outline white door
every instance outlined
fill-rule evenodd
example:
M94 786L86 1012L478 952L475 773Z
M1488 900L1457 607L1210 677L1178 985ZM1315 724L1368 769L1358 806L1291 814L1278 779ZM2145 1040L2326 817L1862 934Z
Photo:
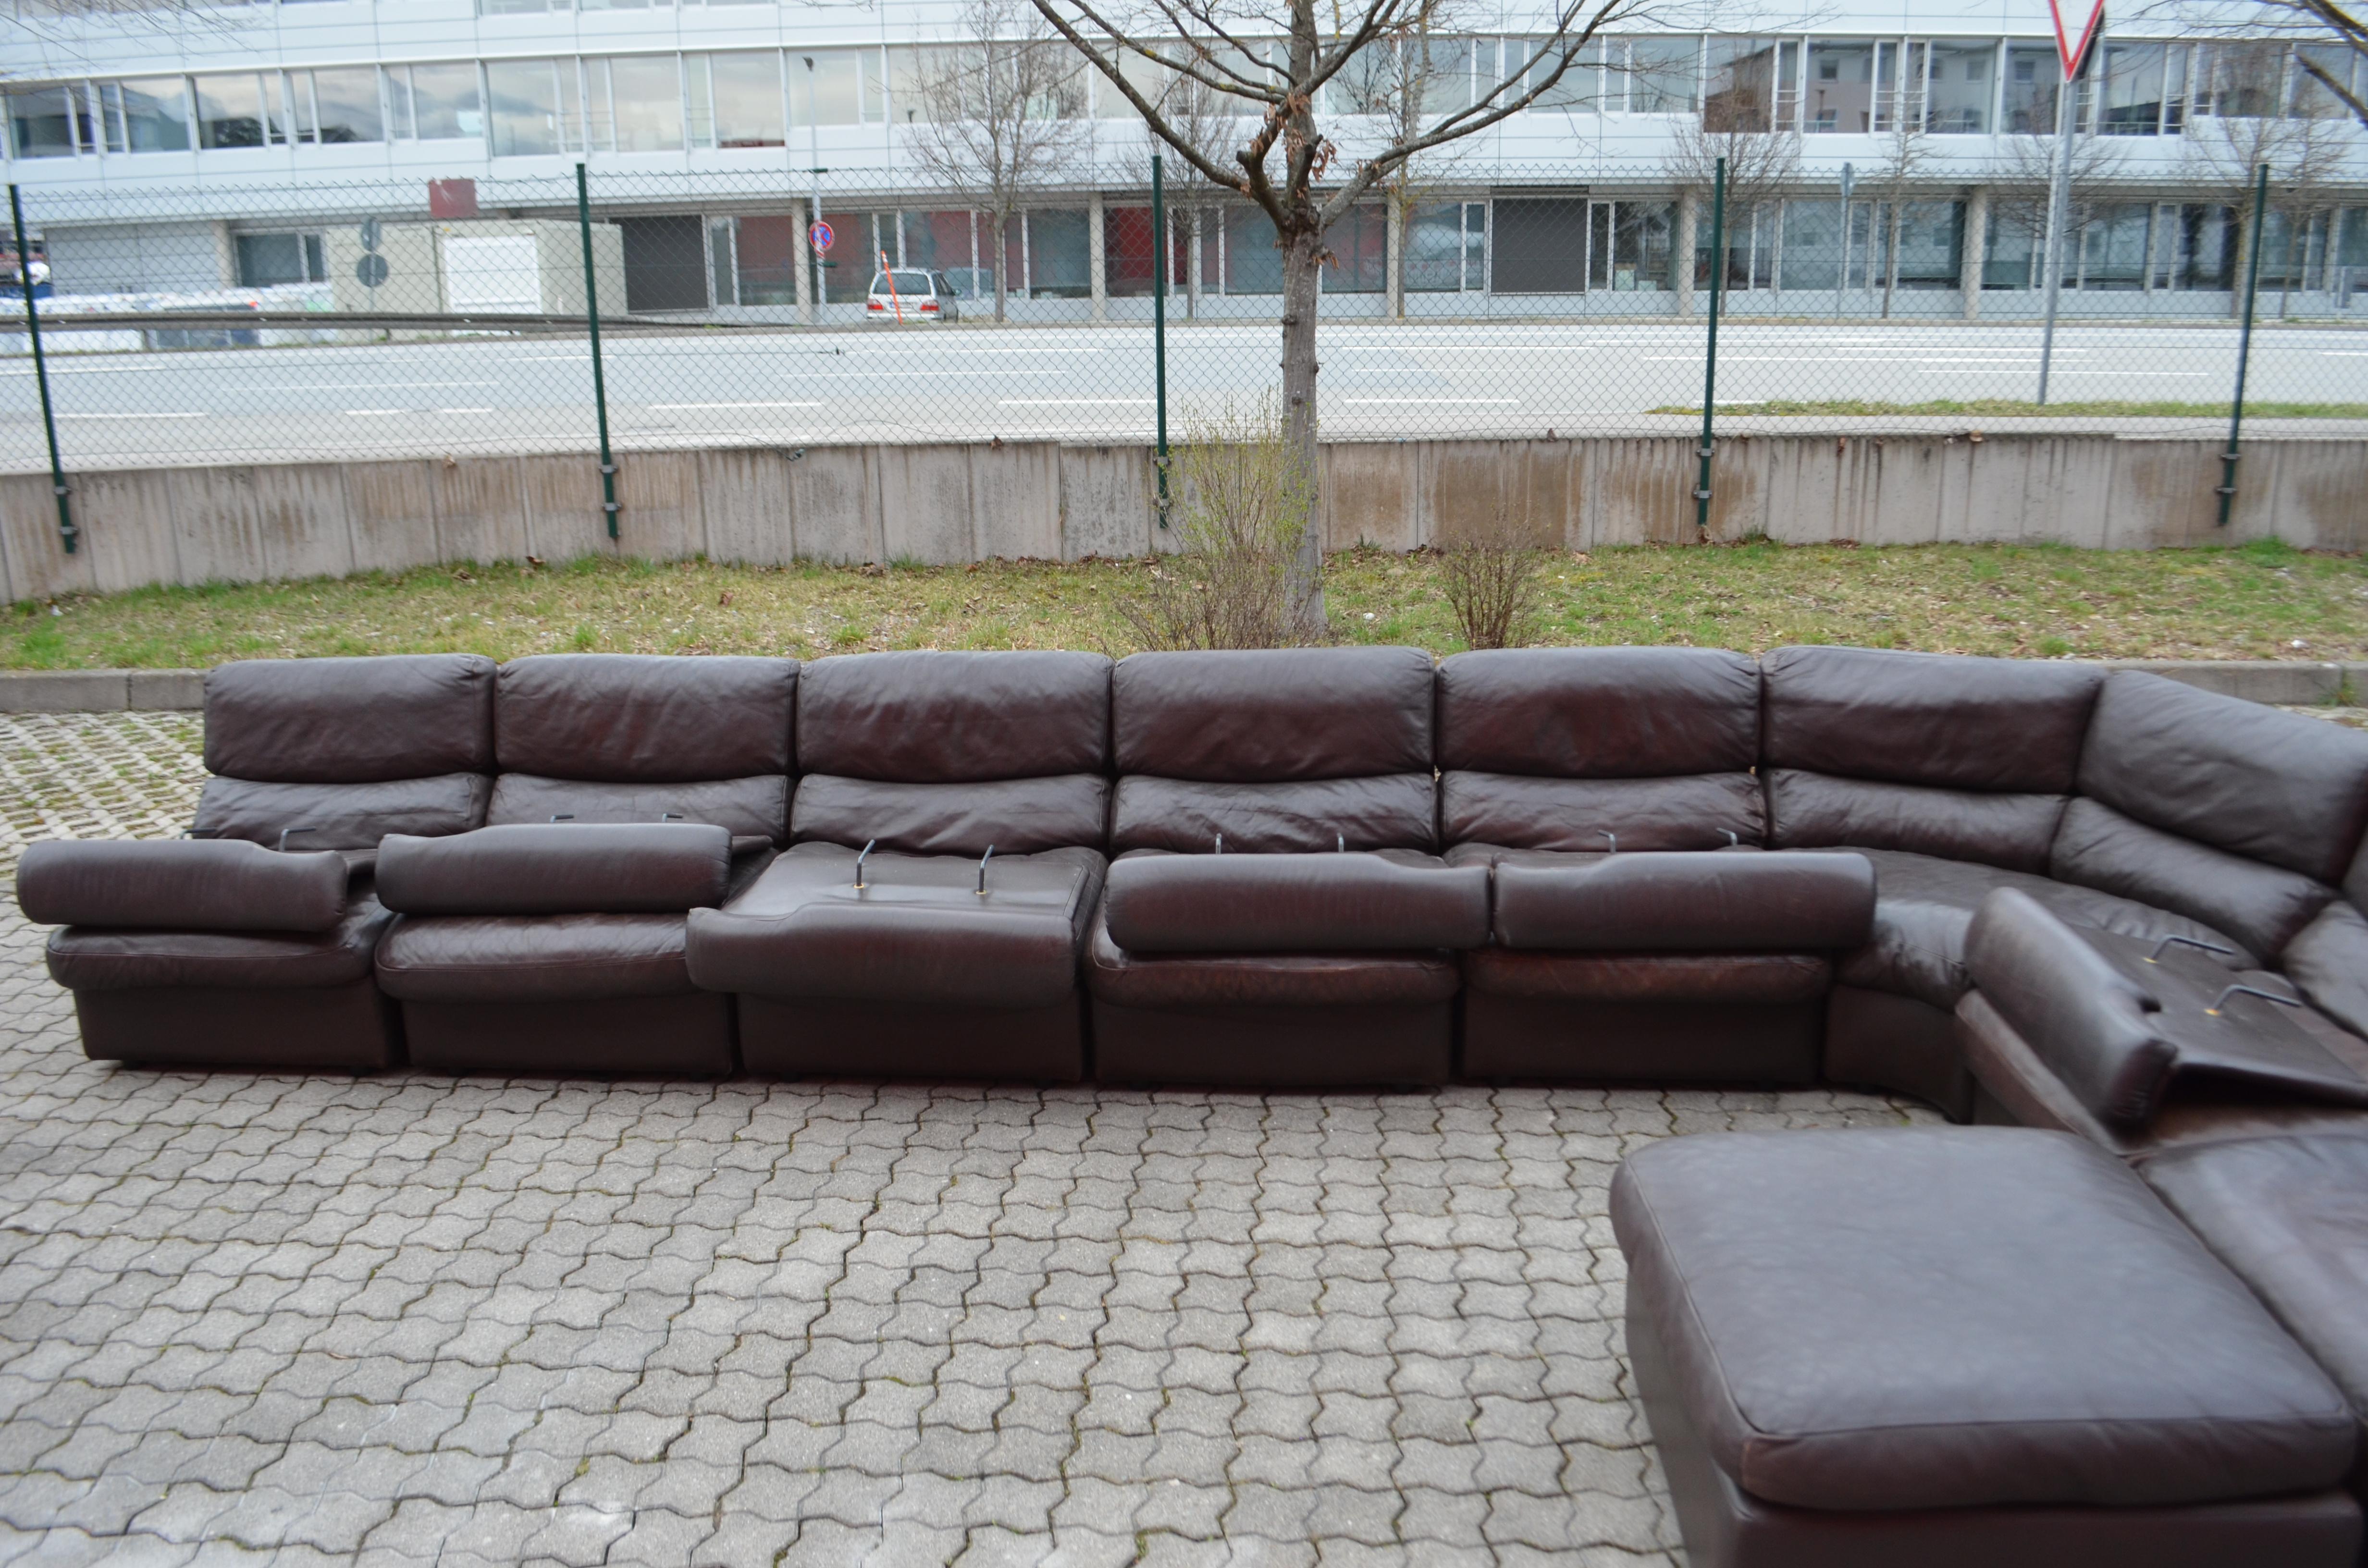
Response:
M537 241L530 235L446 236L443 243L447 308L453 312L540 312L543 310Z

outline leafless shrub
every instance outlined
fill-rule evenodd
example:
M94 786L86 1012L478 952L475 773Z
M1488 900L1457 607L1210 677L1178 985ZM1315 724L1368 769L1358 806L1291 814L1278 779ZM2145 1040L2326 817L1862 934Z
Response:
M1468 648L1495 649L1522 646L1535 636L1543 598L1542 571L1552 552L1521 540L1500 513L1496 526L1485 535L1449 541L1440 547L1441 585Z
M1171 476L1180 551L1155 564L1145 590L1119 603L1120 615L1143 646L1152 650L1273 648L1296 642L1288 589L1289 567L1311 522L1313 492L1285 426L1269 397L1246 412L1229 404L1220 415L1187 420L1187 443L1176 450Z

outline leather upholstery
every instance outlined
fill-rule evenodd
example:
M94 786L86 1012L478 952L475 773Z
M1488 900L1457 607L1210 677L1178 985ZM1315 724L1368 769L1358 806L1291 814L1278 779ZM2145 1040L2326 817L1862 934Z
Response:
M1119 772L1208 782L1264 783L1418 773L1429 778L1432 767L1433 666L1428 653L1413 648L1339 647L1306 649L1138 653L1118 662L1112 678L1113 756Z
M1099 848L1104 843L1111 785L1100 775L1081 773L1047 777L1023 777L959 783L894 782L810 773L799 780L791 822L800 840L821 840L855 848L873 840L884 850L975 857L993 846L999 857L1067 846Z
M2201 1239L2247 1283L2344 1392L2357 1411L2368 1413L2368 1320L2361 1307L2368 1299L2368 1119L2356 1131L2245 1140L2171 1149L2147 1158L2138 1168L2145 1179Z
M1868 945L1844 956L1838 976L1844 983L1914 997L1943 1010L1952 1008L1969 985L1963 963L1964 937L1975 908L1993 888L2010 887L2022 891L2062 917L2079 925L2151 940L2173 933L2234 948L2250 962L2235 937L2192 919L2100 892L1985 866L1895 851L1861 849L1875 869L1878 893L1873 930Z
M2082 755L2078 791L2150 826L2331 885L2343 878L2368 824L2368 734L2140 672L2122 671L2107 680Z
M1839 984L1828 994L1823 1031L1820 1076L1827 1083L1874 1087L1920 1098L1939 1108L1952 1122L1968 1122L1974 1116L1974 1084L1959 1049L1954 1014L1916 998Z
M1496 870L1493 924L1497 941L1508 948L1645 951L1799 950L1855 948L1868 937L1877 892L1873 869L1864 858L1851 854L1647 854L1591 857L1554 869L1506 864Z
M2353 1419L2340 1392L2233 1277L2111 1155L2071 1137L2005 1129L1854 1129L1670 1139L1632 1153L1613 1180L1611 1213L1629 1269L1629 1315L1645 1319L1668 1358L1675 1393L1715 1464L1751 1496L1804 1508L1881 1511L2041 1504L2146 1506L2310 1492L2338 1483L2353 1459Z
M1454 654L1438 666L1439 767L1443 770L1575 778L1649 778L1749 770L1757 759L1759 722L1759 672L1749 656L1719 649L1603 647L1485 651Z
M1430 856L1384 854L1133 855L1110 869L1105 919L1112 941L1134 953L1221 952L1247 953L1466 949L1483 946L1489 937L1489 876L1481 868L1450 869Z
M2044 874L2066 801L2058 795L1983 792L1870 781L1778 767L1765 774L1770 845L1780 849L1844 846L1898 850L1987 864L2018 871Z
M570 914L566 915L402 916L380 943L375 963L381 990L406 1002L507 1005L671 994L693 991L686 959L684 917L679 914Z
M285 836L290 849L374 848L386 833L436 835L464 833L484 824L493 781L482 773L451 773L430 777L358 783L290 783L223 777L210 778L203 788L192 827L208 836L245 840L277 849Z
M1440 831L1444 843L1475 842L1567 852L1603 851L1613 835L1621 850L1705 850L1738 844L1756 846L1765 838L1766 818L1760 789L1750 774L1740 771L1664 778L1539 778L1471 771L1449 771L1440 780Z
M1440 951L1325 953L1183 954L1136 954L1118 948L1098 911L1086 952L1085 979L1097 1000L1130 1009L1194 1009L1257 1007L1315 1008L1383 1005L1406 1008L1445 1004L1458 990L1459 973L1454 957Z
M2009 887L1987 895L1975 917L1966 938L1965 967L1987 998L2084 1106L2104 1120L2123 1127L2142 1127L2150 1120L2170 1082L2179 1052L2161 1028L2159 998L2120 972L2089 945L2026 894Z
M1151 848L1195 853L1212 851L1221 833L1226 853L1318 852L1336 849L1370 850L1395 847L1428 850L1436 845L1436 798L1431 776L1427 772L1280 783L1209 782L1136 775L1120 778L1112 800L1110 845L1114 853Z
M723 909L697 911L690 918L690 973L702 988L778 997L1009 1008L1047 1007L1076 994L1078 949L1101 885L1101 858L1090 849L1070 848L992 859L986 866L987 896L978 897L976 861L874 851L865 863L865 889L854 889L855 854L837 846L802 844L776 860L757 881Z
M740 778L793 771L792 722L799 667L793 659L609 654L549 654L517 659L500 667L495 706L495 752L501 770L565 779L655 783Z
M2274 958L2334 897L2333 890L2305 877L2147 826L2094 800L2079 799L2068 805L2050 857L2049 872L2060 881L2088 886L2189 916L2230 933L2259 955Z
M1821 957L1794 953L1657 954L1515 951L1501 947L1479 949L1463 955L1466 986L1494 994L1569 1002L1688 1002L1782 1006L1813 1000L1825 994L1831 978L1831 964Z
M681 824L510 825L447 839L391 835L381 845L377 870L380 897L391 908L405 914L434 915L516 915L677 912L723 902L731 875L732 836L719 825Z
M684 782L645 783L564 779L507 772L495 779L485 820L488 825L543 824L561 815L584 824L657 823L668 817L719 826L734 837L757 837L779 844L789 837L789 780L780 774Z
M797 702L801 764L807 772L905 784L965 782L1103 772L1110 764L1110 660L1094 653L1024 652L894 652L831 657L803 666Z
M493 662L477 654L451 654L243 661L217 666L205 676L204 764L211 773L241 778L297 783L360 783L492 771Z
M336 927L344 914L348 879L345 860L326 851L278 854L243 840L42 842L29 845L21 858L15 891L27 919L42 924L92 927L176 927L188 930L323 932Z
M1804 645L1774 649L1763 656L1763 767L1964 790L2067 795L2072 790L2084 736L2102 676L2079 665Z
M2316 1006L2356 1034L2368 1037L2368 920L2347 901L2332 902L2280 955L2281 967Z
M281 989L339 986L368 979L374 949L393 916L368 891L350 893L337 925L318 934L193 930L118 930L69 926L51 932L45 948L49 973L58 984L79 993L171 987Z

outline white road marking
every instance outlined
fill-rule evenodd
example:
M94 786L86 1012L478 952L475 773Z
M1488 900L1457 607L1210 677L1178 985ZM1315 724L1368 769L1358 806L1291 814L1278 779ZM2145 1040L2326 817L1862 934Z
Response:
M1087 406L1150 405L1156 400L1149 398L1074 398L1070 399L997 399L998 406Z
M1515 405L1520 400L1511 398L1412 397L1349 397L1339 400L1348 404L1462 404Z
M731 402L658 403L645 405L652 411L786 408L816 408L824 406L820 401L798 401L794 402Z
M76 419L191 419L207 417L204 412L123 413L100 413L60 412L56 417Z

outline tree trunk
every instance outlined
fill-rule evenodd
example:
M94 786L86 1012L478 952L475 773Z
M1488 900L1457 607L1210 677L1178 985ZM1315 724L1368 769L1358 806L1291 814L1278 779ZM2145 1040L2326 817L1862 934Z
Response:
M1891 317L1899 267L1899 250L1903 229L1903 203L1896 199L1891 203L1888 216L1884 298L1882 315L1884 320Z
M1186 279L1187 283L1187 321L1196 321L1201 295L1202 278L1201 246L1201 209L1196 206L1187 210Z
M1406 317L1406 231L1407 203L1402 191L1394 191L1389 195L1385 243L1388 268L1388 313L1392 319L1402 320Z
M1319 526L1316 327L1320 296L1321 235L1309 223L1284 236L1282 342L1283 396L1287 436L1301 465L1303 491L1309 506L1306 524L1285 577L1286 596L1294 633L1304 642L1321 641L1327 630L1322 590L1323 554Z
M995 224L996 253L994 258L993 274L995 280L994 319L998 325L1006 323L1008 292L1007 264L1009 248L1009 214L998 214Z

